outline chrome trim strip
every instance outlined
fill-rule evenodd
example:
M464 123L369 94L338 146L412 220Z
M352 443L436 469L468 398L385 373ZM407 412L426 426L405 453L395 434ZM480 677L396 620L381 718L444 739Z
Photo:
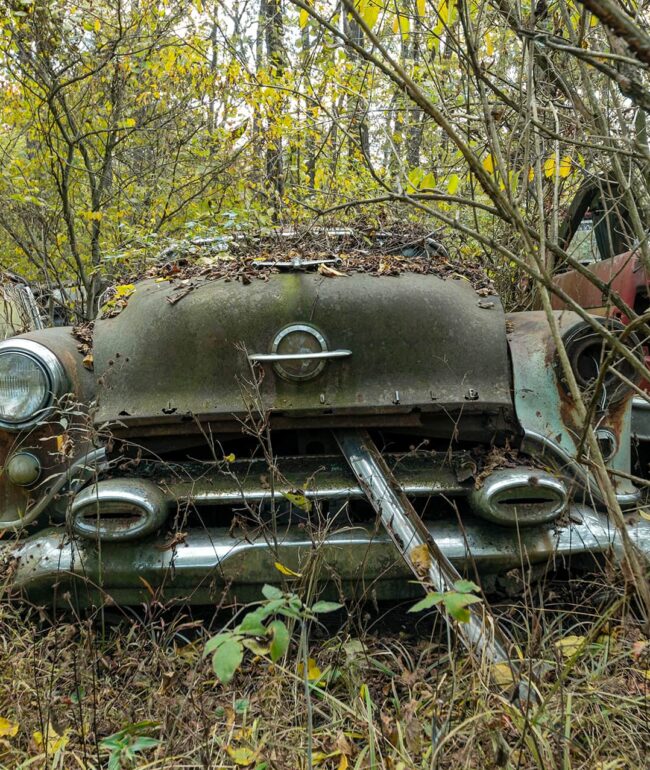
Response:
M433 588L437 592L453 591L456 583L462 577L447 556L436 538L431 533L404 494L371 438L365 430L337 430L335 436L341 450L399 553L426 590ZM489 620L483 610L472 605L468 607L469 616L467 622L454 625L448 615L442 612L450 631L455 630L460 640L469 652L476 654L479 660L486 656L492 663L509 662L509 656L501 641L498 627L490 625ZM428 558L426 567L415 560L415 553L423 549Z
M275 353L265 354L250 354L248 357L251 362L272 362L298 360L306 360L323 359L342 358L352 356L352 351L344 349L337 349L339 350L325 351L318 353L292 354L279 354Z

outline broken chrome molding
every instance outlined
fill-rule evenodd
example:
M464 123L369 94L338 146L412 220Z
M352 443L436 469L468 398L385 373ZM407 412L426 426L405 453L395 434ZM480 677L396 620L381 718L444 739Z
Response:
M606 507L605 501L595 480L587 469L555 442L551 439L535 431L525 430L521 450L535 457L542 457L546 454L550 454L560 465L561 470L575 480L589 495L595 504ZM616 492L616 499L622 507L629 507L638 504L640 497L640 491L635 488L628 492Z

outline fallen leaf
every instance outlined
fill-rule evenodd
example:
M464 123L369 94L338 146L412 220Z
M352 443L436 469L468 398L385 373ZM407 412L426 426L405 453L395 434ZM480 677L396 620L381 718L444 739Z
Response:
M276 561L274 564L275 568L282 574L286 576L301 578L301 574L295 571Z
M45 740L41 731L34 731L32 737L37 748L45 752L48 757L51 757L64 749L69 741L69 730L65 730L60 736L50 723L46 731L47 740Z
M249 766L256 762L258 757L258 753L250 748L244 747L233 747L228 745L226 747L226 751L233 760L235 764L244 767Z
M309 657L308 662L307 677L308 681L317 681L321 679L323 675L314 658ZM304 676L304 664L300 661L297 666L297 672L300 677Z
M19 724L11 721L4 717L0 717L0 737L14 737L17 733L19 728Z
M418 575L422 575L426 574L431 566L431 555L428 546L425 544L421 544L411 549L409 555L414 568Z
M570 658L581 650L584 646L586 642L586 638L583 636L573 635L569 635L559 640L555 644L556 649L558 649L564 658Z
M340 271L326 264L320 264L318 269L318 273L326 277L348 277L347 274Z
M513 677L511 667L508 663L504 662L494 664L492 671L492 678L495 684L501 687L507 687L513 684Z

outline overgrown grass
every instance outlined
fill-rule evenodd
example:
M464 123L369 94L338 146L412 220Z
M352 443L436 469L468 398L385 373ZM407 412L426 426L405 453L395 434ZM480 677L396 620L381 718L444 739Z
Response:
M248 652L241 669L227 688L218 683L203 652L205 641L223 622L225 616L195 618L186 610L173 612L157 607L124 613L111 623L102 612L82 618L49 614L3 601L0 608L0 766L6 768L134 768L327 768L436 768L602 770L650 768L650 647L625 593L600 578L553 582L496 605L497 614L520 643L523 655L540 678L542 701L522 714L510 700L511 684L489 688L485 670L470 662L461 649L449 648L445 632L435 613L423 618L405 613L403 608L366 609L351 616L342 613L326 627L312 624L309 631L310 658L306 671L300 660L297 637L280 665Z

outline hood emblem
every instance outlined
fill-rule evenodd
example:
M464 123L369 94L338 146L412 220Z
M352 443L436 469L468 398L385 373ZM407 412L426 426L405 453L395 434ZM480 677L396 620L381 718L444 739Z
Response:
M253 362L271 362L276 373L282 378L292 381L303 381L313 379L321 373L329 359L349 357L353 353L349 350L329 350L326 339L318 329L309 324L290 324L282 329L275 335L271 347L271 352L267 354L251 354L248 359Z

